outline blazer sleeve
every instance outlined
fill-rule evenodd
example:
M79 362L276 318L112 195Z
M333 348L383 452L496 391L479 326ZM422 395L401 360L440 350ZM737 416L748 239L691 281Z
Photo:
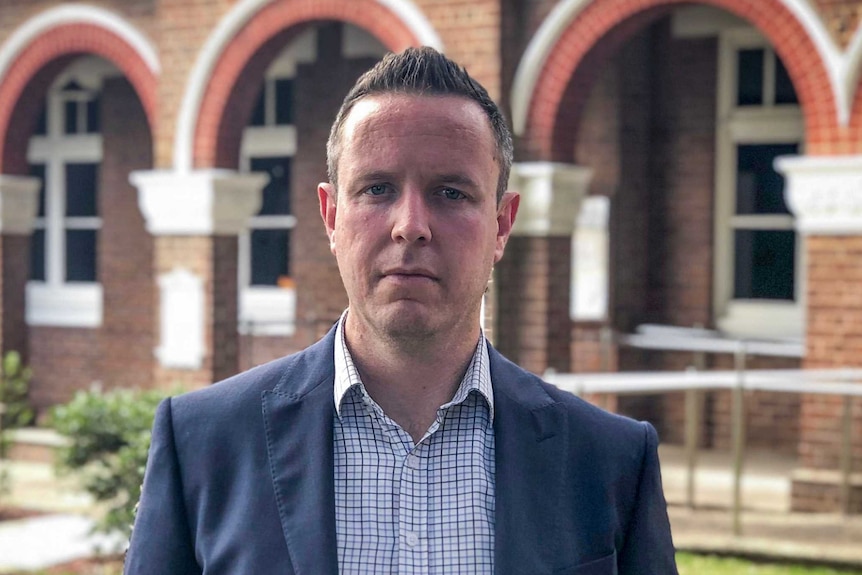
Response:
M658 455L658 437L654 428L648 423L642 422L644 433L644 451L635 506L628 527L618 562L620 575L676 575L675 551L672 539L665 498L663 493Z
M179 461L177 455L172 420L171 399L167 398L159 406L156 413L144 482L124 568L124 575L200 575L202 571L195 558L194 547L184 501Z

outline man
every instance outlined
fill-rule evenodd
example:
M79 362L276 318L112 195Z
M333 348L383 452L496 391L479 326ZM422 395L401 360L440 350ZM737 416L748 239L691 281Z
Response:
M474 573L671 574L676 572L665 503L661 489L655 432L649 425L608 414L545 383L502 358L485 340L479 326L481 300L493 266L502 256L518 207L518 195L506 190L513 145L505 121L485 90L457 65L429 48L388 56L359 80L346 98L331 131L327 149L330 182L318 186L321 215L349 298L349 308L326 338L306 350L199 391L163 402L158 411L142 497L126 563L127 575L347 573Z

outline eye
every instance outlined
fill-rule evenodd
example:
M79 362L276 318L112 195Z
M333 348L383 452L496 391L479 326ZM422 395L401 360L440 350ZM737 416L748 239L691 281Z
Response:
M467 196L461 192L455 189L451 188L444 188L440 193L444 198L452 200L458 200L465 199Z
M370 186L365 190L365 194L372 196L380 196L384 194L388 191L388 187L383 184L375 184Z

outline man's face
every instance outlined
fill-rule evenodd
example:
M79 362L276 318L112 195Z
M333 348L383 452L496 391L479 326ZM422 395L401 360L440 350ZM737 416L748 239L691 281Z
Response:
M343 126L337 192L327 183L318 187L321 212L350 302L349 327L375 337L422 340L436 335L477 333L481 301L492 267L502 256L518 206L517 194L507 192L497 205L496 192L499 170L491 127L478 103L462 97L388 94L364 98L356 103Z

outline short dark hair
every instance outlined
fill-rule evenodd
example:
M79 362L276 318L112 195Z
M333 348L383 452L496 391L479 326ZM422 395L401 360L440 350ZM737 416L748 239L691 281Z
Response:
M490 97L485 88L469 75L464 68L431 47L411 47L398 54L388 54L372 68L361 76L343 101L331 129L327 144L327 168L329 180L337 188L337 167L341 149L341 140L345 121L356 102L365 97L380 94L448 95L465 97L479 104L489 121L494 135L496 151L495 155L500 171L496 193L498 203L507 188L513 153L512 136L505 119L497 105Z

